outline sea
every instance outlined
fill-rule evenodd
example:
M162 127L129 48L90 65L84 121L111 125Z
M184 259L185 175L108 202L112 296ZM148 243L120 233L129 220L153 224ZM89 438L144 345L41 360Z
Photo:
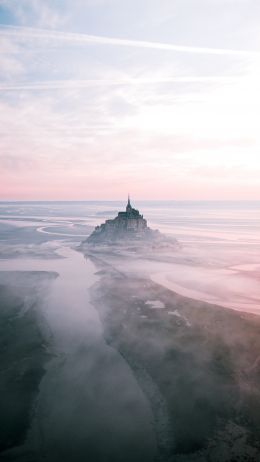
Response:
M36 299L25 296L19 316L5 319L5 301L0 308L1 322L11 334L4 346L5 361L10 365L3 372L4 380L11 384L4 392L3 430L8 429L10 425L9 409L14 410L18 424L13 420L15 431L22 430L25 435L18 448L11 449L7 456L9 460L17 460L90 461L141 462L155 460L157 445L162 455L158 460L170 460L167 455L171 453L170 431L167 407L158 387L137 364L137 373L120 352L104 339L103 324L91 298L91 287L102 284L100 267L96 266L96 260L83 255L78 248L95 227L125 208L126 201L41 202L17 202L0 202L0 289L5 295L5 285L18 296L24 296L29 286ZM211 310L216 305L238 311L241 317L246 312L254 318L260 315L260 202L220 202L132 201L147 220L149 226L178 241L178 245L160 248L147 248L146 254L119 253L114 258L113 251L107 252L104 258L110 258L109 262L122 272L133 274L135 278L140 274L183 296L210 303ZM33 323L39 316L39 332L43 332L48 341L45 347L49 357L40 383L35 382L33 374L24 374L29 355L36 357L32 365L40 365L41 355L31 347L33 340ZM27 424L14 403L23 402L18 385L25 388L25 403L28 398L28 385L31 376L34 381L31 390L37 397L29 410L30 420ZM46 288L42 289L39 301L36 281L47 274L56 275ZM167 309L159 299L148 298L153 310ZM192 325L185 321L192 334L182 337L190 342L193 337ZM126 305L135 307L136 298L125 300ZM33 315L28 328L25 313ZM179 319L182 315L176 310L170 313ZM16 317L20 327L12 331ZM13 346L20 349L19 354L13 355ZM168 362L175 347L165 356ZM214 400L215 387L209 394ZM152 407L146 394L148 388ZM188 357L185 351L180 358ZM140 330L136 334L139 343ZM8 369L15 371L11 376ZM122 300L122 310L126 309ZM198 376L196 367L194 377Z
M138 209L147 221L149 226L177 239L181 247L177 258L173 256L173 265L156 266L151 276L154 280L183 295L232 308L260 314L260 201L132 201L132 206ZM49 246L77 243L85 239L97 225L116 216L119 211L125 209L126 201L14 201L0 202L0 271L6 259L10 258L9 266L15 270L17 263L14 259L14 255L24 259L30 249L30 256L36 249L35 260L40 250L47 252ZM163 261L168 257L164 251Z
M207 241L216 239L256 243L260 243L260 201L141 201L135 201L132 205L140 211L148 221L151 227L156 227L162 231L171 234L185 241L192 239L196 239L200 241ZM9 202L0 202L0 219L5 220L9 218L21 220L31 218L49 219L60 221L68 219L83 221L93 226L115 216L119 210L123 210L126 205L125 201L19 201Z

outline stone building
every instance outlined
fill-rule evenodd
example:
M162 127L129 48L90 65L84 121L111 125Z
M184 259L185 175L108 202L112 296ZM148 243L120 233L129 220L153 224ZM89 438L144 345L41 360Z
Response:
M94 242L112 241L121 240L127 238L141 238L146 236L151 230L147 227L147 222L139 212L139 211L131 206L130 198L128 195L128 200L126 210L118 213L118 214L114 219L110 220L106 220L106 222L96 227L92 234L91 234L87 240L87 242L96 243Z

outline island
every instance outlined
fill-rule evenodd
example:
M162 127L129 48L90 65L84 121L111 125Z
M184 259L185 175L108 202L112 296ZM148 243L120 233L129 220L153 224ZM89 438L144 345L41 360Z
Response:
M197 258L189 258L184 249L176 239L149 228L146 219L131 204L129 197L125 212L119 212L116 218L98 226L79 248L95 265L98 271L94 274L99 278L90 289L90 301L97 311L103 327L104 339L111 348L119 353L129 366L150 407L156 450L155 462L258 462L260 453L259 436L260 423L259 390L260 361L259 356L259 317L253 314L238 311L180 295L157 282L152 275L162 272L172 264L172 274L185 262L188 267L196 269Z
M100 225L95 227L94 231L90 235L82 244L100 245L109 244L129 246L133 245L142 248L147 244L150 248L155 247L160 249L165 246L171 246L178 248L179 244L175 238L163 234L158 230L151 229L147 224L147 220L140 214L139 210L132 207L129 194L125 211L119 211L117 215L114 219L109 219Z

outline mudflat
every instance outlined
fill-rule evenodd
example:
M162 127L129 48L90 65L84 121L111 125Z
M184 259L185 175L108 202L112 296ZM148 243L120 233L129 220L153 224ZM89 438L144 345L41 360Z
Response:
M259 436L260 432L260 320L259 316L236 311L183 297L143 277L120 273L108 266L100 263L100 280L91 290L92 302L98 311L104 328L104 334L107 342L121 353L132 369L140 386L149 400L153 414L153 422L157 440L158 460L172 460L180 462L204 462L258 461L260 456Z
M30 426L34 406L38 391L39 384L45 372L45 366L50 358L48 350L48 330L38 308L40 301L41 292L45 290L51 280L55 278L57 274L50 272L17 272L0 272L0 362L1 366L0 373L0 452L4 459L4 454L8 449L22 444Z

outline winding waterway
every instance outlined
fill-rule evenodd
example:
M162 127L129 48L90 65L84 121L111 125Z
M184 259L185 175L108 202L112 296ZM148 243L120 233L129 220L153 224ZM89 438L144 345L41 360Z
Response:
M51 285L50 290L42 302L40 308L50 331L50 343L49 347L52 358L48 363L45 375L41 382L31 428L21 451L26 460L70 461L74 460L81 461L148 461L153 460L156 452L152 413L147 399L141 390L129 366L119 354L104 341L102 327L97 313L89 300L89 289L98 279L95 266L80 253L67 245L61 244L58 253L61 258L44 260L40 258L28 259L23 258L0 261L0 270L33 271L55 271L60 275Z

